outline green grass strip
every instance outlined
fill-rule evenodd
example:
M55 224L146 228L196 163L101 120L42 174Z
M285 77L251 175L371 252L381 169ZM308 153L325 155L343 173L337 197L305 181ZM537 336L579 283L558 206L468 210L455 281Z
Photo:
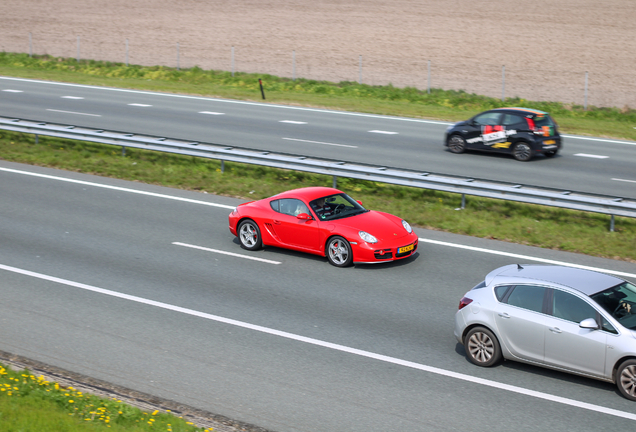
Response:
M0 429L4 432L82 432L90 431L139 432L153 431L178 432L212 431L197 427L191 423L168 412L146 412L115 399L104 398L82 392L72 387L63 387L56 383L48 381L42 376L35 376L27 370L15 371L0 364Z
M609 231L610 216L601 214L591 213L468 196L465 210L456 210L461 204L461 195L352 179L339 178L338 187L364 203L365 207L396 214L419 227L597 256L636 262L636 219L617 217L614 233ZM293 188L311 186L332 186L332 177L322 175L227 162L222 173L220 161L128 148L124 157L119 147L39 136L37 145L33 135L0 131L0 154L4 160L18 162L215 194L256 200ZM227 220L218 220L219 225L225 224Z
M463 91L432 89L430 93L412 87L374 86L349 81L337 83L304 79L300 78L295 80L264 74L231 73L226 71L206 70L196 67L181 70L159 66L150 67L111 62L53 57L45 55L35 55L31 57L27 54L0 52L0 75L86 84L221 97L248 100L261 100L258 78L263 80L267 102L298 104L387 115L442 119L453 121L462 120L484 110L505 106L523 106L549 112L558 122L563 132L569 133L636 140L636 109L627 108L602 108L591 106L586 110L582 106L557 102L537 102L514 97L503 100L474 94Z

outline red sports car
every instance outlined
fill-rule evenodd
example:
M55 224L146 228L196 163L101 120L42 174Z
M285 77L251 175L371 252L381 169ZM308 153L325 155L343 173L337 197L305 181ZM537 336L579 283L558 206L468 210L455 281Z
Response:
M235 208L229 216L229 229L239 240L242 247L248 250L256 250L265 245L286 248L326 256L331 264L338 267L344 267L356 263L380 263L405 258L414 254L418 245L418 238L410 226L405 220L387 213L369 210L340 190L324 187L310 187L287 191L269 198L242 204Z

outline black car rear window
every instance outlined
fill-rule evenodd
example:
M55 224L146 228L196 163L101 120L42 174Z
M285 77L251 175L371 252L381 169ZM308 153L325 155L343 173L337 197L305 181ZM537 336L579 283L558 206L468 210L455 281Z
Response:
M536 127L540 128L544 126L548 126L552 127L555 126L555 123L549 115L545 114L538 114L533 118Z

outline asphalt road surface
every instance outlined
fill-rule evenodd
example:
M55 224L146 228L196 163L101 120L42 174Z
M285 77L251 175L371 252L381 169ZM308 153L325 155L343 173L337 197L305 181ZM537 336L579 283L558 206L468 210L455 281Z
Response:
M566 431L633 430L636 426L636 405L618 395L614 385L511 362L487 370L471 365L453 335L453 319L460 297L494 268L511 263L567 263L602 269L636 281L636 264L418 229L420 249L413 258L392 264L337 269L324 258L272 248L254 252L243 251L227 228L227 214L241 200L0 161L0 350L280 432L329 430L336 431Z
M527 163L521 163L506 155L475 153L452 155L443 145L444 132L449 123L444 122L334 111L251 102L108 88L0 77L0 116L26 119L181 139L362 163L531 185L626 198L636 198L636 142L566 135L563 148L557 158L538 157Z

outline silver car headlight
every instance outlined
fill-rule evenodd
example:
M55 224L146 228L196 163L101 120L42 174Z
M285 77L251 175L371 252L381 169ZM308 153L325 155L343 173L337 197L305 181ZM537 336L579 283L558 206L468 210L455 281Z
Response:
M362 240L368 243L377 243L377 238L370 234L364 231L359 231L359 235Z
M402 220L402 224L404 228L409 234L412 233L412 228L409 223L404 220Z

